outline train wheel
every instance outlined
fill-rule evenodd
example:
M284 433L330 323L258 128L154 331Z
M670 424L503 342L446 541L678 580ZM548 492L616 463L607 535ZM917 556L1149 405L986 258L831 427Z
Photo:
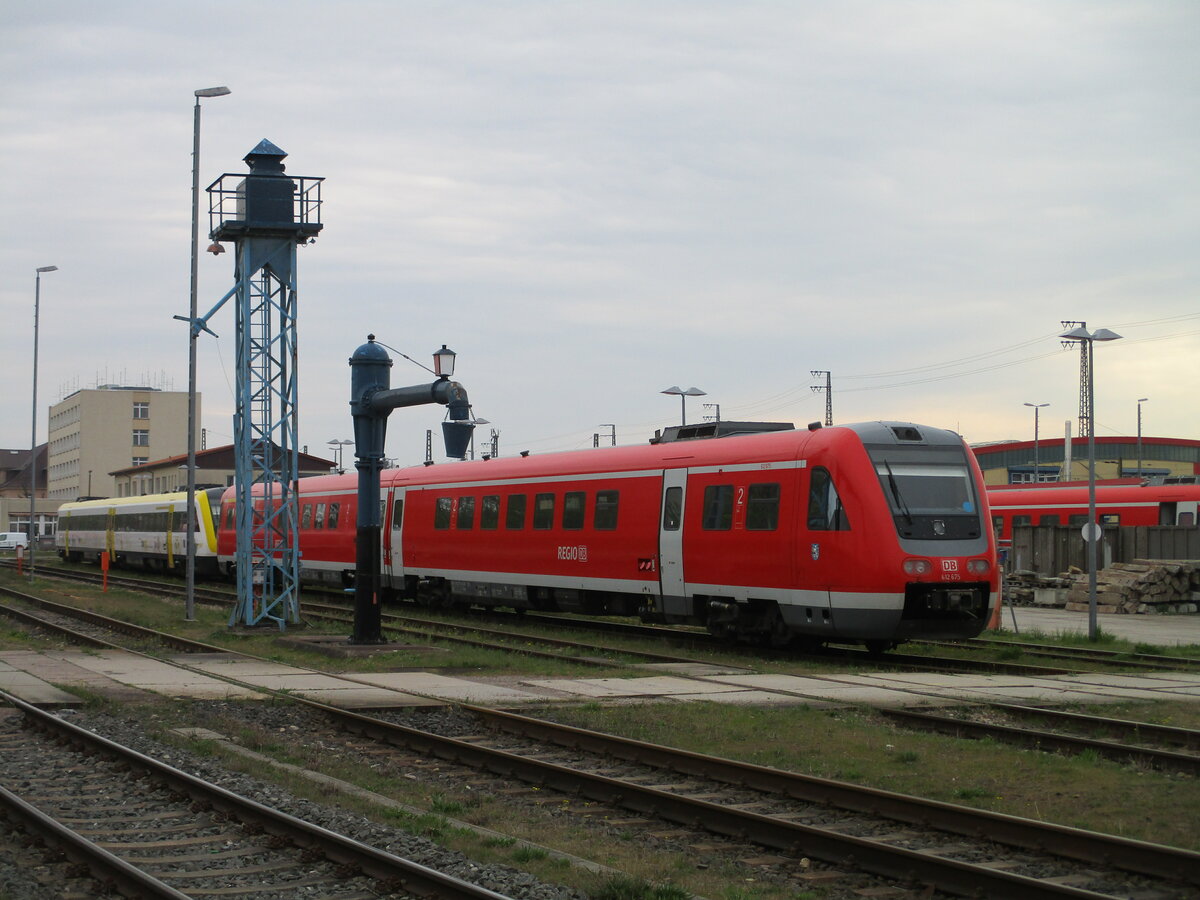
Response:
M879 656L896 646L895 642L884 640L865 640L864 644L868 653L872 656Z
M796 636L786 624L781 616L777 613L774 621L767 635L767 644L772 648L781 649L790 646L795 640Z

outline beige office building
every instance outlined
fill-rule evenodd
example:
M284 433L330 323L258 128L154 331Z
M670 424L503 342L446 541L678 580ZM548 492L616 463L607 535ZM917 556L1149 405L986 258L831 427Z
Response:
M145 387L103 385L93 389L78 390L50 408L49 423L49 451L47 471L48 498L66 502L83 497L116 497L116 481L110 473L187 452L187 416L188 394ZM196 397L196 422L200 422L200 398Z

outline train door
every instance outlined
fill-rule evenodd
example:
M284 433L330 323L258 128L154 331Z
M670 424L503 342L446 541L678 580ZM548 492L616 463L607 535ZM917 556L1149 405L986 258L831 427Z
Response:
M685 468L664 470L660 524L659 556L660 590L662 601L662 611L669 617L673 615L687 616L691 609L687 601L683 554L683 520L687 473Z
M404 583L403 548L403 518L406 488L400 487L389 493L391 508L385 511L385 519L389 525L383 531L383 571L390 576L390 585L396 589L402 588Z

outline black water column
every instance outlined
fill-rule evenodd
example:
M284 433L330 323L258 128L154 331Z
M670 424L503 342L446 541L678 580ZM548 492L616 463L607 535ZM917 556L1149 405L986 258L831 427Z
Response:
M354 426L356 463L358 475L358 505L356 525L355 613L351 644L382 644L380 593L381 571L381 543L380 474L383 467L387 417L396 408L434 403L448 406L450 421L443 423L447 457L461 458L465 455L474 427L466 392L462 385L444 377L430 384L390 389L390 370L393 361L370 334L368 342L357 349L349 361L352 370L350 403Z

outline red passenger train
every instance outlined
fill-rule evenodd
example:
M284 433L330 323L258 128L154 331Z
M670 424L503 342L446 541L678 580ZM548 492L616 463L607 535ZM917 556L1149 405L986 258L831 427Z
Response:
M1096 519L1103 525L1136 526L1153 525L1197 526L1200 503L1200 483L1146 483L1137 479L1124 479L1096 484ZM988 487L988 494L994 526L1003 544L1011 542L1013 525L1084 525L1088 521L1089 489L1087 482L1052 483Z
M975 459L957 434L903 423L870 423L385 470L381 478L384 595L410 597L431 605L484 605L602 615L636 615L647 621L698 625L729 639L770 643L860 642L877 651L912 638L966 638L980 633L998 610L998 567L982 479ZM302 578L350 584L355 564L357 477L331 475L300 480L298 492ZM227 570L236 559L232 488L222 498L218 558Z

